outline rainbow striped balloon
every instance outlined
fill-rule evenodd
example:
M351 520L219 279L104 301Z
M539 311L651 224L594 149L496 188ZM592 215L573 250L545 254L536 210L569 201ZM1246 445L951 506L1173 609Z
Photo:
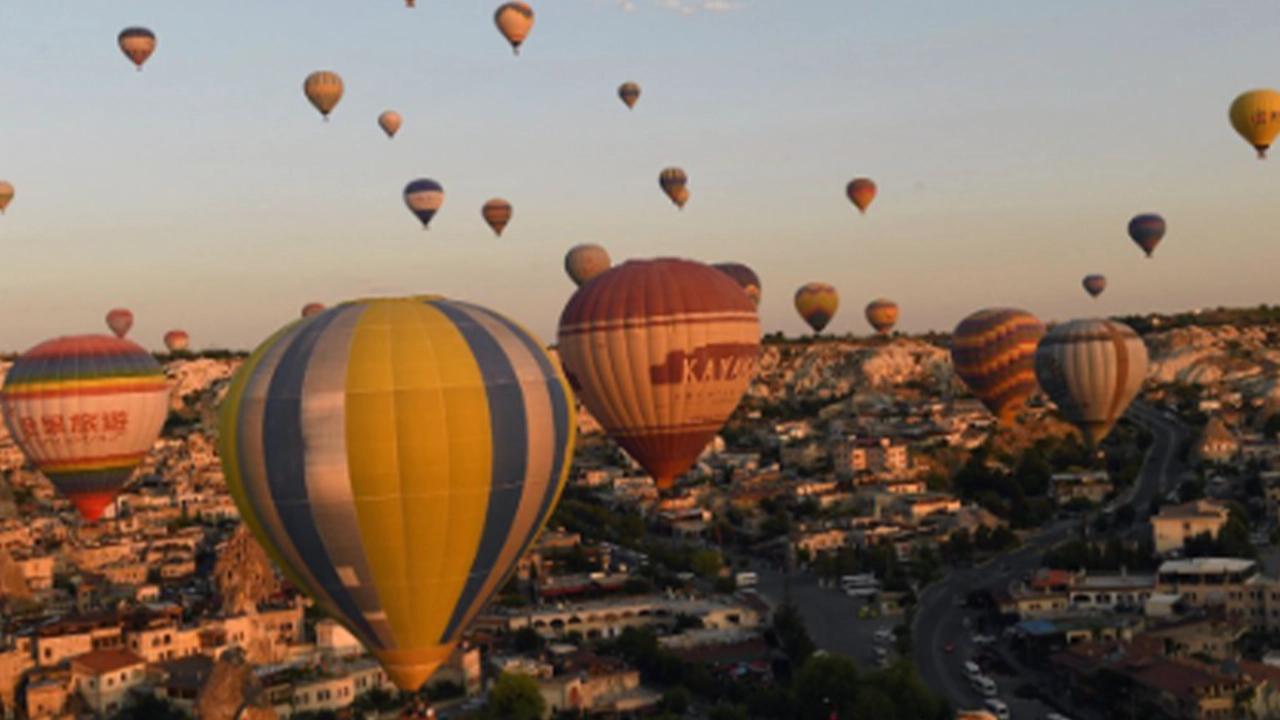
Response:
M40 344L23 353L10 369L0 392L0 404L9 432L30 462L37 467L88 521L97 521L116 497L158 437L167 415L169 390L162 368L147 351L129 341L105 335L59 337Z
M574 441L575 409L568 383L539 341L506 318L481 307L432 297L351 301L289 325L259 346L234 378L221 412L220 452L228 484L246 522L283 571L369 648L401 689L415 691L450 654L466 627L498 590L551 513L566 479Z
M1008 425L1037 387L1034 365L1037 344L1046 331L1043 323L1029 312L1008 308L988 308L976 312L965 318L953 331L951 354L956 373L1002 424Z

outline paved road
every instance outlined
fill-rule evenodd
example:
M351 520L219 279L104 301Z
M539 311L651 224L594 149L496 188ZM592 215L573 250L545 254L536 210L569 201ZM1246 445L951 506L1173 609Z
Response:
M954 570L942 580L931 585L922 593L914 631L914 659L925 682L957 708L981 706L981 699L970 688L962 670L962 662L974 653L970 633L964 626L965 615L972 613L957 606L955 600L974 590L1007 586L1010 581L1037 568L1045 551L1070 537L1078 526L1078 521L1062 521L1045 528L1019 549L996 558L978 567ZM1153 408L1136 403L1130 409L1130 418L1150 429L1154 437L1137 480L1129 491L1112 504L1113 509L1126 504L1133 504L1137 518L1132 532L1140 532L1153 498L1176 487L1181 470L1177 452L1187 434L1186 428ZM1016 684L1034 682L1034 678L997 678L1003 698L1009 703L1014 717L1042 717L1049 710L1042 705L1010 697L1009 693ZM955 644L954 654L947 654L942 650L947 643Z
M804 620L808 633L820 649L849 656L865 668L874 667L877 659L875 652L875 632L882 630L890 630L901 621L901 617L880 617L872 619L859 619L857 613L863 602L848 597L835 588L820 587L814 575L794 572L791 577L790 596ZM756 590L774 606L782 602L787 592L784 574L771 568L758 567L759 583ZM892 651L893 643L888 643L888 649Z

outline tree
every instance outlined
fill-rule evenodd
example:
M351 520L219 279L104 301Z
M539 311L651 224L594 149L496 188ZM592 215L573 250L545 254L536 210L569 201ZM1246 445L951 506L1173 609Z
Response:
M688 709L692 702L692 697L688 689L682 686L677 686L668 690L664 695L661 702L660 707L662 711L679 716L683 716Z
M112 716L112 720L185 720L187 715L165 701L153 695L145 695L129 706Z
M514 634L513 641L516 650L522 653L526 654L538 651L542 649L544 642L543 638L531 627L523 627Z
M798 609L794 604L788 602L779 606L774 616L773 623L773 631L778 643L793 665L797 666L805 662L815 651L816 647L808 633Z
M490 694L487 715L495 720L541 720L546 708L546 703L539 689L538 683L532 677L504 672L496 681Z
M691 570L703 578L708 579L717 577L723 565L723 561L719 553L714 550L707 549L695 552L691 559Z
M858 674L855 664L847 657L830 655L812 657L802 666L793 684L798 718L826 718L834 711L841 718L881 717L859 715L854 708L858 693Z

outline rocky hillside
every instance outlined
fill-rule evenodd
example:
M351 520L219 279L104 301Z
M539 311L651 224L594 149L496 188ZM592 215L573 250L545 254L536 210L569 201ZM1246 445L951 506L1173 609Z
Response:
M748 392L751 397L766 400L806 397L825 399L847 396L856 390L877 390L910 384L919 384L932 390L948 390L954 380L948 350L916 339L897 338L887 342L879 340L859 341L839 340L765 345L760 359L758 376Z

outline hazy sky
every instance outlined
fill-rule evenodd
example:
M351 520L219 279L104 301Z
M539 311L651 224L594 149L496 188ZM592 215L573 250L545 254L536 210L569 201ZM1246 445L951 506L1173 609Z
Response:
M539 0L534 33L516 59L492 26L493 1L423 0L411 11L399 0L110 0L9 0L0 8L0 173L18 192L0 227L0 349L21 349L49 335L104 330L102 315L112 305L130 306L138 318L133 338L153 348L171 326L189 330L194 346L252 347L311 300L432 292L474 301L508 313L549 341L572 286L562 271L563 252L577 242L600 242L618 259L664 255L747 262L763 276L765 330L800 331L791 295L805 281L836 284L844 303L830 330L867 332L862 306L879 294L900 302L904 330L948 329L971 310L994 304L1022 306L1046 318L1280 301L1274 278L1280 259L1280 157L1259 163L1226 121L1227 106L1238 91L1280 84L1280 18L1273 0L1111 2L768 0ZM428 233L401 204L401 187L419 175L441 180L449 197ZM347 96L326 125L302 97L301 81L317 68L340 72ZM1129 216L1146 210L1164 213L1171 230L1153 260L1146 261L1124 233ZM140 74L116 48L116 33L132 23L156 30L159 50ZM687 169L693 198L682 214L659 192L657 174L672 163ZM881 195L864 218L843 197L844 183L857 174L875 178ZM495 239L478 214L492 195L512 200L516 214L503 239ZM394 142L384 138L374 119L386 107L402 112L406 124ZM1112 285L1100 301L1090 301L1078 283L1089 272L1104 272ZM638 81L645 91L634 113L616 99L616 86Z

